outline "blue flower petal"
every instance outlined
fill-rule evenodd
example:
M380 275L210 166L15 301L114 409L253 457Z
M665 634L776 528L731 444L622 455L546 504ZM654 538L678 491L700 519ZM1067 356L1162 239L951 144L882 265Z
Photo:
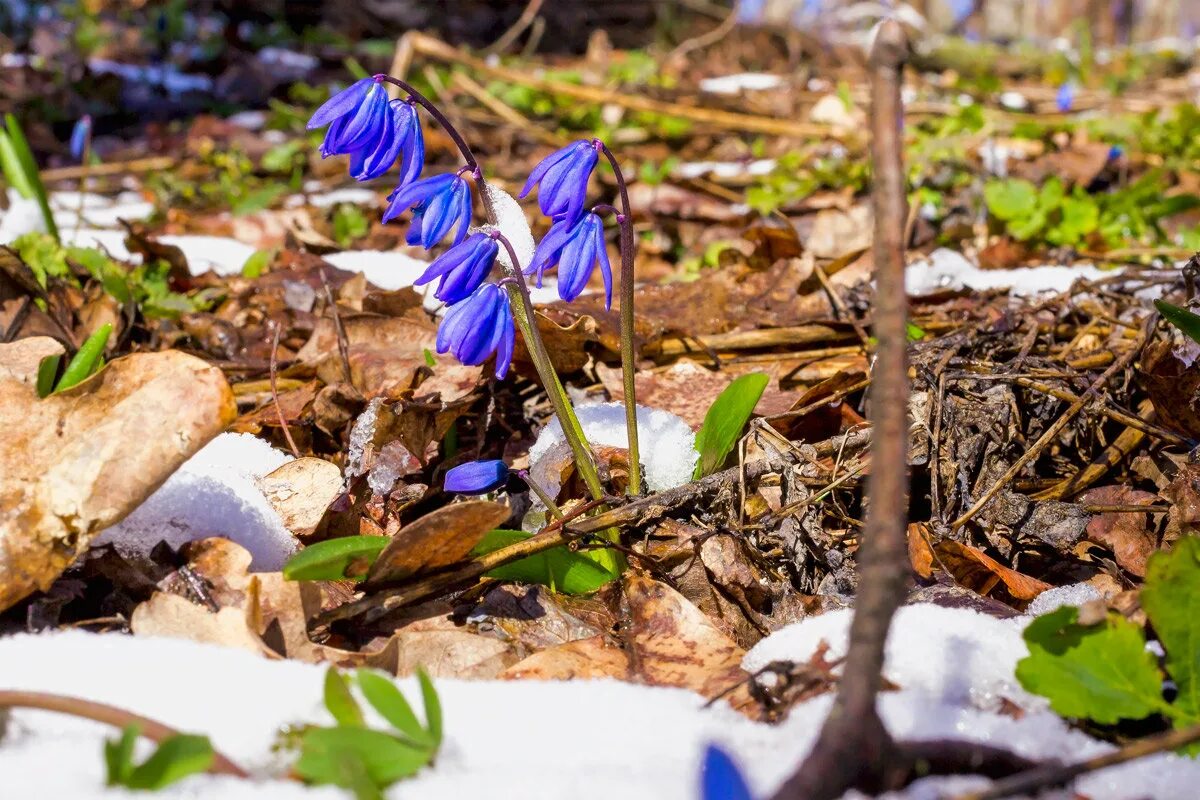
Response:
M307 124L307 128L311 130L322 127L348 114L359 106L367 92L376 81L372 76L358 80L349 87L336 94L319 107Z
M710 745L706 748L702 770L702 800L753 800L751 793L737 766L725 752L715 745Z
M529 177L521 194L522 199L530 192L535 184L539 187L538 204L543 213L551 217L564 216L570 221L577 219L581 212L586 198L588 182L599 158L596 148L591 142L579 140L557 151L538 164Z
M502 460L482 460L464 463L447 471L443 484L445 491L463 494L482 494L495 490L507 482L510 470Z

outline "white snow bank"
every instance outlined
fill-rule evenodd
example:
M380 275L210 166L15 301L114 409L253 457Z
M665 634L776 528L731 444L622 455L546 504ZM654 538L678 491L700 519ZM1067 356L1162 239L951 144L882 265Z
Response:
M906 287L909 294L915 296L927 295L940 291L970 289L974 290L1009 289L1014 296L1026 296L1065 291L1078 279L1093 280L1115 274L1090 265L1076 266L1048 265L1024 268L991 270L980 269L956 251L940 247L927 258L910 264L906 270Z
M388 797L448 800L469 797L599 800L697 800L700 759L705 745L714 741L730 752L746 774L756 797L769 797L809 749L831 700L829 694L796 706L784 723L774 726L750 722L721 704L708 708L691 692L609 681L514 682L439 680L437 684L445 711L446 741L436 766L393 788ZM341 798L342 794L271 779L286 772L287 761L270 750L280 726L331 721L320 704L323 668L296 662L265 660L247 652L186 641L70 632L0 638L0 687L66 693L151 716L184 730L208 734L216 747L253 772L258 783L197 775L156 795L167 800L201 797ZM881 695L881 713L892 734L905 739L947 738L995 744L1033 757L1077 760L1111 748L1072 729L1012 685L1011 665L1025 653L1019 634L1027 619L993 620L971 611L920 605L901 610L888 649L887 673L901 688ZM129 796L103 787L102 740L112 732L98 725L44 712L15 711L0 750L0 772L11 795L86 800ZM1092 800L1189 799L1200 776L1200 762L1163 754L1084 777L1076 787ZM775 658L804 661L824 636L838 649L849 614L836 611L792 625L768 637L745 658L748 667ZM931 800L950 783L964 789L978 780L926 779L892 798ZM1028 709L1020 720L992 710L1001 695ZM413 680L398 681L409 698L418 696Z
M214 536L221 536L235 541L251 552L253 571L277 571L296 549L295 539L260 491L257 481L294 458L250 434L222 433L190 458L151 496L120 523L101 532L93 544L112 544L123 553L146 554L161 540L175 548L189 541Z
M699 87L702 91L715 94L733 95L746 91L762 91L777 88L782 84L784 79L780 76L766 73L740 73L703 79L699 83Z
M368 281L385 290L395 290L413 286L413 282L419 277L428 265L428 262L399 251L368 251L351 250L324 255L325 260L339 269L363 273Z
M683 419L666 411L638 405L637 412L640 459L645 468L646 483L652 491L661 491L689 482L698 457L695 447L695 435ZM623 448L628 446L624 404L615 402L577 406L576 411L586 439L592 444ZM535 462L554 446L565 441L559 421L555 418L539 435L529 454L530 463Z

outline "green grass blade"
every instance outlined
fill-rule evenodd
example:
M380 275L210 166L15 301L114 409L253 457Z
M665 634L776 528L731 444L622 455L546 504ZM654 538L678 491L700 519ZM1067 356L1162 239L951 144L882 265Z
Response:
M70 388L80 383L96 371L103 360L103 353L112 331L111 323L105 323L87 339L69 363L55 388L55 392L60 392Z
M7 132L14 152L27 180L32 194L41 209L48 233L57 241L61 242L61 237L49 205L47 193L41 180L37 165L22 128L14 115L7 112L5 119Z
M770 380L766 373L750 373L736 379L714 400L707 413L703 424L696 438L695 447L700 456L694 474L694 478L701 478L718 470L741 436L742 431Z
M1193 340L1200 343L1200 316L1184 308L1176 306L1161 300L1154 300L1154 306L1167 321Z

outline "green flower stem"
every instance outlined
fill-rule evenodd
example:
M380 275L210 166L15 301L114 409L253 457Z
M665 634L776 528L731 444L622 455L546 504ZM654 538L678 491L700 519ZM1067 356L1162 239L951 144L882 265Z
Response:
M621 211L617 216L620 227L621 278L620 297L620 349L627 434L629 465L628 492L635 496L641 494L642 482L636 411L634 316L635 277L634 272L634 243L632 215L627 186L616 158L601 141L599 147L611 166L620 193Z

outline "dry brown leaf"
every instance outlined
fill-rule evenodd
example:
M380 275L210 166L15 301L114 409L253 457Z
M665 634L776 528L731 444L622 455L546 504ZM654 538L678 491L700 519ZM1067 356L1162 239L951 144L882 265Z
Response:
M262 655L274 655L248 626L245 610L231 606L222 608L215 613L180 596L160 591L135 609L131 618L130 627L135 635L178 638L245 650Z
M277 512L286 528L296 536L302 538L309 535L315 530L329 506L342 491L342 478L340 469L330 462L318 458L306 457L289 462L262 478L259 485L266 499Z
M1089 540L1106 546L1113 551L1115 559L1121 567L1137 577L1144 577L1147 559L1158 547L1158 536L1151 528L1148 513L1104 512L1094 516L1088 523L1085 534ZM1079 498L1080 503L1090 505L1151 505L1161 500L1157 494L1138 490L1127 486L1104 486L1089 490Z
M929 542L928 526L922 523L910 523L907 528L907 537L909 560L914 572L922 579L929 579L933 573L934 554Z
M434 570L463 560L479 542L485 534L505 521L512 513L505 504L479 500L452 504L436 510L401 528L376 559L367 577L367 588L399 581L419 572Z
M873 213L869 203L861 203L848 211L832 208L818 212L814 221L812 231L805 242L806 250L818 258L833 259L866 249L871 245L873 231Z
M434 678L495 679L519 659L510 645L497 639L459 630L430 630L409 632L404 629L395 635L400 645L397 675L412 675L419 666Z
M629 660L625 653L605 636L598 635L555 646L529 656L500 673L500 679L566 680L606 678L627 679L629 667Z
M1019 601L1030 601L1046 590L1052 588L1051 585L1005 566L977 548L949 539L943 539L932 546L940 563L949 571L956 582L982 595L987 595L998 583L1002 583L1012 597Z
M647 684L688 688L709 699L725 694L734 709L747 710L754 707L745 684L749 676L740 666L745 651L719 629L697 608L669 586L642 576L630 575L624 579L624 590L630 609L631 619L628 639L636 676Z
M174 471L235 418L234 398L221 371L194 357L175 351L135 354L114 360L104 370L65 392L38 399L34 386L24 378L13 377L32 362L28 343L16 349L14 345L0 345L0 425L5 432L0 451L0 610L8 607L35 590L47 588L101 530L120 521L156 489Z

